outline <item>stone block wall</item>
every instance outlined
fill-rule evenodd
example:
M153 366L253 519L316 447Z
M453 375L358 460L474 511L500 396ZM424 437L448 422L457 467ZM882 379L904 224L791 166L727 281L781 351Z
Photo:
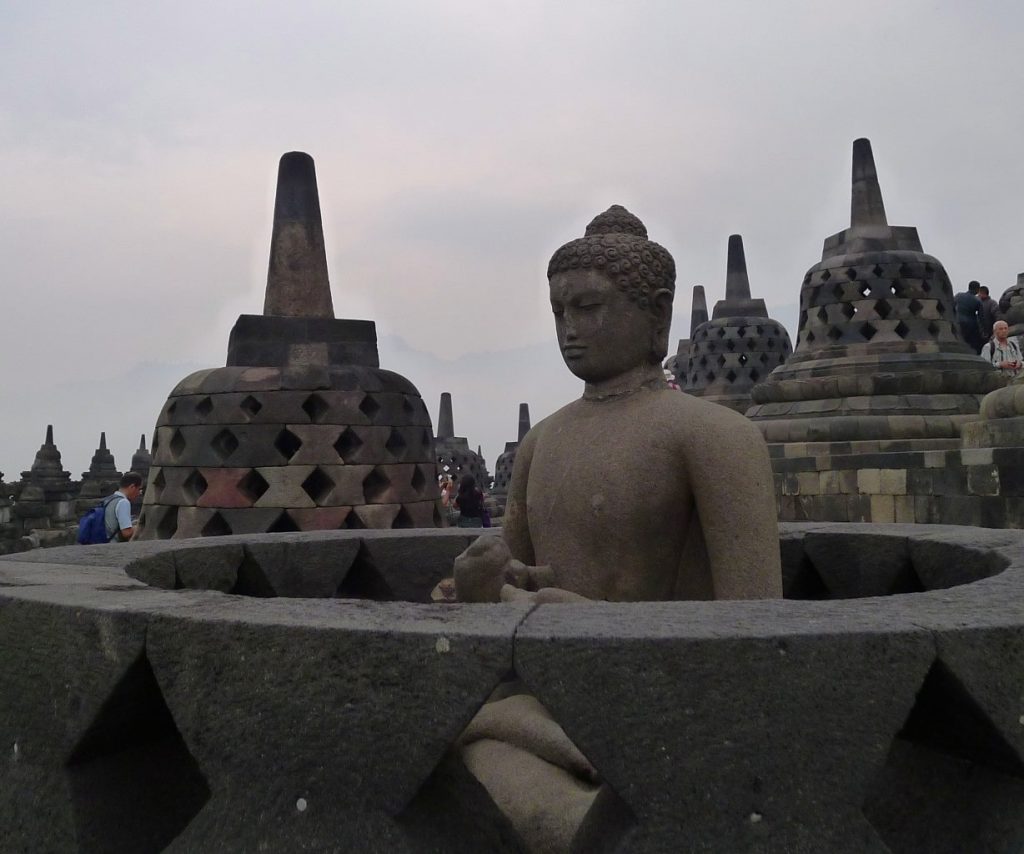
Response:
M815 521L950 524L998 528L1024 528L1024 447L996 448L961 448L956 440L894 440L839 443L797 443L770 445L779 521Z
M0 560L0 669L0 838L11 851L281 851L518 852L524 848L489 796L450 749L497 684L514 673L596 768L605 787L584 821L579 851L887 851L910 854L1017 850L1024 835L1024 728L1020 723L1024 660L1024 533L960 527L803 524L781 528L786 600L548 605L434 605L403 601L353 601L354 596L420 599L470 538L462 531L343 531L57 549ZM294 588L300 566L311 586Z

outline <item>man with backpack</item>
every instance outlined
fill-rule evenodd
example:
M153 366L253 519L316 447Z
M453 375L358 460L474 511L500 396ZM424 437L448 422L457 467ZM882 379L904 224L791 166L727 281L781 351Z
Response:
M131 503L139 497L143 490L143 480L141 475L135 472L127 472L121 477L119 489L103 500L103 502L84 516L79 523L78 543L83 544L93 544L111 542L128 542L134 533L131 516Z

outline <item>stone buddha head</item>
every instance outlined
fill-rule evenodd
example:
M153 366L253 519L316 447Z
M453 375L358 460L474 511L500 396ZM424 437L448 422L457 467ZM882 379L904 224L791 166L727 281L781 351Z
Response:
M648 239L644 223L620 205L614 205L591 221L583 237L569 242L555 252L548 266L550 297L560 350L571 373L589 383L602 383L648 364L659 369L667 353L675 279L675 263L666 249Z

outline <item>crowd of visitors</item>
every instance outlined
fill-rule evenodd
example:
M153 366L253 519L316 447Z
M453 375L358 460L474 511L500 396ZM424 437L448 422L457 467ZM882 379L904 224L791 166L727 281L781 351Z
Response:
M954 301L957 323L964 341L1005 375L1015 380L1024 376L1024 360L1021 347L1016 337L1009 337L1009 325L1002 319L998 302L990 297L989 288L976 281L970 281L966 291L955 294Z

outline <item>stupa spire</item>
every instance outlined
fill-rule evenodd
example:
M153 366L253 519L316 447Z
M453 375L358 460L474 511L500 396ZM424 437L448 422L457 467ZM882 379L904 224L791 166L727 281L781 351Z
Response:
M307 153L289 152L280 157L265 302L264 315L300 317L335 318L329 281L314 161Z
M53 433L53 429L52 425L47 425L46 434L45 439L44 446L54 446Z
M436 437L439 440L450 439L454 437L453 414L451 393L447 392L442 392L440 402L440 407Z
M518 432L518 441L521 442L529 431L531 427L529 408L527 403L520 403L519 409Z
M105 432L101 432L99 447L99 450L107 450L106 438L105 437Z
M750 301L751 295L742 237L738 233L729 236L728 245L726 291L726 301Z
M690 337L692 340L694 331L702 324L707 322L709 318L704 286L702 285L693 285L690 327Z
M851 227L864 226L883 226L888 225L870 141L864 137L853 142L851 217Z

